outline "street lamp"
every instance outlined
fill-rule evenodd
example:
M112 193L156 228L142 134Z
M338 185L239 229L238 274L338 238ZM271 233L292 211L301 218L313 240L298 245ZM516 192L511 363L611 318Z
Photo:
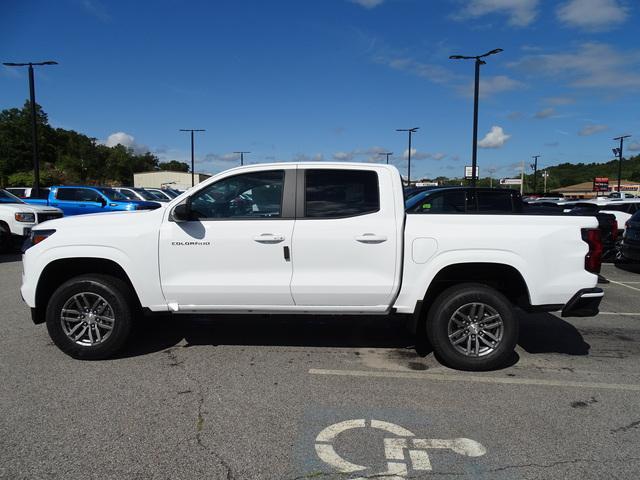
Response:
M194 160L194 132L203 132L206 130L202 129L181 129L178 131L186 132L190 132L191 142L191 168L192 188L195 184L194 175L195 175Z
M247 154L252 152L246 151L237 151L232 153L239 154L240 154L240 161L241 167L244 163L244 154Z
M386 155L386 163L388 166L389 162L389 156L393 154L393 152L379 152L378 155Z
M22 63L4 62L3 65L11 67L19 67L28 66L31 114L32 132L32 144L34 173L34 181L33 188L35 193L35 197L38 198L40 190L39 186L40 182L39 154L38 150L37 131L36 108L34 76L33 66L57 65L57 61L46 61L42 62L34 62Z
M407 129L396 129L396 131L401 132L408 132L408 166L407 185L410 186L411 166L411 154L412 138L412 134L416 132L420 127L415 127Z
M537 190L537 171L538 159L541 155L536 155L531 157L534 159L534 163L530 165L533 170L534 170L533 187L533 193L535 194Z
M625 136L615 137L614 140L619 140L620 144L619 148L614 148L613 150L614 154L617 154L619 159L618 170L618 192L621 197L621 174L622 164L623 144L624 138L628 138L632 135L623 135Z
M487 63L480 59L502 52L504 49L498 48L478 56L471 56L453 55L448 58L455 60L464 59L462 60L471 59L475 60L475 75L474 98L473 136L472 151L472 179L471 177L472 186L475 187L477 178L476 176L477 160L477 142L478 120L478 108L479 88L480 66Z

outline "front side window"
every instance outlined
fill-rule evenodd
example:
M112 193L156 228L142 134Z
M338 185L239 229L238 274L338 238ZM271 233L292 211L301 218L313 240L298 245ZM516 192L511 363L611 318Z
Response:
M378 211L380 207L379 191L377 173L373 171L360 170L328 169L307 169L305 176L305 217L316 218L336 218L363 215Z
M281 218L282 206L282 198L284 183L284 170L274 170L237 175L223 179L200 190L191 197L191 209L193 216L199 220L205 219L258 218Z
M76 192L77 197L77 201L84 202L94 202L99 203L103 200L99 193L91 189L78 189L77 194Z

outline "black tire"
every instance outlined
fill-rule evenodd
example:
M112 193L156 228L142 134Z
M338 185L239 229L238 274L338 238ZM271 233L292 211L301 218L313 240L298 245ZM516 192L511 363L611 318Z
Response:
M0 253L8 253L11 249L12 244L11 233L8 227L4 223L0 223Z
M494 289L482 284L466 283L448 288L439 295L429 310L426 321L426 330L427 336L436 354L443 363L452 368L461 370L476 371L494 370L506 366L514 354L514 350L518 340L519 323L513 312L513 308L509 300L502 294ZM452 318L457 311L465 312L466 307L477 303L486 305L482 309L485 319L493 317L495 313L499 314L498 320L502 320L499 341L493 349L484 343L488 339L489 343L493 343L492 339L488 337L484 329L474 335L470 333L463 333L450 339L450 323L453 329L467 328L466 332L471 328L476 328L480 323L474 323L468 327L460 327ZM477 356L473 351L468 355L458 350L465 347L469 337L473 338L472 342L477 342L481 347L477 350L485 349L486 353ZM467 339L459 347L453 346L453 340L463 338ZM483 325L497 324L496 320L489 322L485 320ZM486 330L494 336L497 330ZM486 312L491 310L491 315ZM456 314L456 319L461 318Z
M118 352L125 344L130 336L133 322L134 304L131 289L126 283L115 277L98 274L89 274L72 278L60 286L53 294L48 303L46 317L47 330L53 342L65 353L73 358L85 360L99 360L109 358ZM113 324L108 336L104 335L104 341L94 345L82 345L76 342L65 333L61 316L64 305L76 295L84 292L99 296L106 300L113 315ZM99 328L94 325L95 330Z

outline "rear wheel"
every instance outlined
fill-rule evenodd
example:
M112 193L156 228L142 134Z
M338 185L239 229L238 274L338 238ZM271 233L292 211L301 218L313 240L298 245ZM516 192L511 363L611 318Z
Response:
M133 305L130 289L126 283L116 277L94 274L75 277L61 285L50 298L47 308L46 321L49 334L54 343L64 352L74 358L92 360L104 359L112 356L124 346L131 332Z
M485 285L468 283L455 286L443 291L429 310L426 325L427 335L436 353L446 365L456 369L478 371L495 369L505 366L512 356L518 339L519 326L511 304L507 298L499 292Z

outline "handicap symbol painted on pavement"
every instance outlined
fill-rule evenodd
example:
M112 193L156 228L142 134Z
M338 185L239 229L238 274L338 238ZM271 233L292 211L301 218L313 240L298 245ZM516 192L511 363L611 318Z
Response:
M341 473L353 473L367 470L368 467L350 462L339 455L333 445L338 435L347 430L365 428L379 429L391 435L383 439L385 456L387 461L387 470L376 475L391 480L401 480L408 475L409 465L415 471L432 471L432 466L428 453L429 449L448 449L463 456L472 457L479 457L486 454L486 448L477 441L466 438L442 439L432 439L416 438L415 434L403 427L389 422L378 420L352 419L333 424L322 430L315 439L315 449L318 456L321 460ZM364 477L357 477L352 480L364 480Z

